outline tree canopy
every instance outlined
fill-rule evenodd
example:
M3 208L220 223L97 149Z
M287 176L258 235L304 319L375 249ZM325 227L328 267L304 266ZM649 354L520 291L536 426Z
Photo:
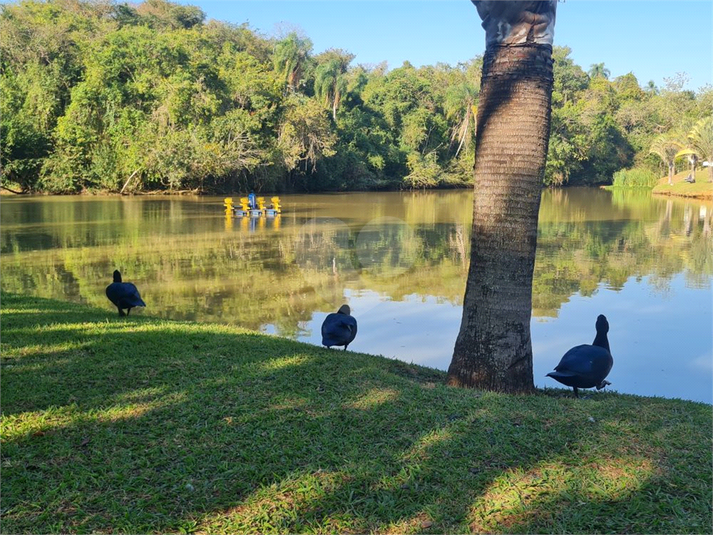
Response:
M416 68L407 62L398 67L355 65L352 53L334 48L315 54L310 39L294 32L282 37L263 37L248 26L209 20L199 8L158 0L148 0L138 5L107 0L27 0L0 6L0 130L3 186L14 190L71 193L85 191L134 192L152 190L228 191L232 190L299 191L449 187L471 184L481 56L455 66L440 64ZM664 88L642 87L632 73L609 81L604 63L587 73L572 61L567 47L555 47L555 80L551 139L544 182L549 185L610 183L614 171L637 165L666 174L665 163L651 152L652 142L661 135L689 131L711 113L713 87L691 92L675 76Z

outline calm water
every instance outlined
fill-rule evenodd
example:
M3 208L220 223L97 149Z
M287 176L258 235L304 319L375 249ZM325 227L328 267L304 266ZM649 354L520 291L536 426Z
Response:
M359 321L359 336L349 348L444 369L448 368L460 320L468 258L472 195L470 191L283 196L284 214L275 219L233 219L224 215L221 198L138 198L68 197L3 198L0 213L3 290L86 303L115 312L103 293L115 267L138 286L149 307L141 313L170 318L232 323L317 344L322 318L348 301ZM570 346L593 341L596 315L606 313L611 325L610 341L616 363L609 377L616 391L713 402L713 339L711 282L713 278L712 203L585 189L543 192L534 286L532 327L535 379L537 386L560 386L545 376Z

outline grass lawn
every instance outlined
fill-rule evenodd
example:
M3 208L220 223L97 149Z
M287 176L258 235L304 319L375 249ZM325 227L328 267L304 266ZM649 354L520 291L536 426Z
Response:
M221 325L158 320L139 315L120 319L114 311L43 299L3 294L2 303L2 533L336 533L710 533L712 521L711 406L699 403L598 392L587 399L573 399L569 391L554 389L524 397L445 387L442 372L366 354L330 350Z
M693 184L689 184L683 180L688 176L689 171L684 171L673 176L673 185L668 185L668 176L661 178L658 184L653 188L652 193L657 194L671 195L687 197L713 198L713 183L710 181L711 177L709 169L696 170L694 179L697 181Z

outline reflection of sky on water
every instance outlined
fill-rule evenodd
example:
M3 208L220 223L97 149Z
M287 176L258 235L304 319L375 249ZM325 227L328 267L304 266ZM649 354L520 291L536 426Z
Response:
M671 279L670 291L663 295L654 292L646 279L639 282L631 278L618 293L602 288L591 298L575 296L561 308L558 319L544 322L533 321L533 348L535 356L535 379L538 386L551 386L543 376L556 365L561 355L571 346L582 343L580 333L584 338L584 343L591 343L595 335L594 324L597 314L604 313L610 321L609 339L615 363L609 378L612 389L624 393L688 399L713 403L713 304L710 292L689 289L682 274ZM671 315L665 311L686 311Z
M603 286L591 297L576 295L563 305L557 318L533 318L532 327L535 384L539 387L562 387L558 383L545 377L569 348L584 343L591 343L595 335L594 323L598 314L603 313L608 317L611 327L609 338L616 363L608 379L612 382L610 389L624 393L713 402L713 304L710 293L693 290L687 287L683 275L678 275L670 282L670 290L663 295L655 291L645 278L639 281L631 278L618 293ZM370 291L347 292L346 298L359 322L359 334L349 349L398 359L444 370L448 369L461 318L461 307L430 297L411 295L401 301L394 301ZM328 313L315 313L310 321L303 325L304 330L299 340L317 345L321 344L320 325ZM686 310L685 314L669 315L665 310Z

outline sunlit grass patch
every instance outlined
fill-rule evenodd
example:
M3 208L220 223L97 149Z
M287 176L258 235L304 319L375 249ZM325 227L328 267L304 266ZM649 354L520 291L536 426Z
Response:
M0 421L0 428L3 444L10 443L24 437L38 437L65 427L78 420L81 416L81 412L75 404L58 407L51 407L41 411L26 412L10 415L3 415Z
M201 526L206 532L271 533L284 533L317 532L328 526L338 532L352 532L355 527L365 528L363 523L359 526L358 518L353 515L343 514L336 518L325 518L323 503L329 499L336 489L348 483L349 476L341 472L318 469L305 473L297 473L289 474L278 483L274 483L259 489L239 505L206 517L201 521Z
M2 365L16 365L21 362L25 357L48 356L55 355L68 350L80 350L86 345L81 342L66 342L59 344L38 344L26 345L18 347L11 347L7 346L3 347L2 356Z
M369 410L388 402L396 400L399 396L399 391L388 388L372 388L361 395L356 399L346 404L345 406L351 408L359 410Z
M700 169L695 171L695 178L696 182L692 184L688 183L684 180L688 175L690 171L686 171L676 174L673 178L673 184L669 186L667 177L661 178L658 184L651 190L655 194L663 194L686 197L713 198L713 183L711 183L711 177L708 169Z
M89 419L93 420L97 423L115 423L121 420L135 419L145 416L152 411L169 407L175 403L180 403L186 396L175 394L169 397L165 397L161 400L129 403L124 405L114 406L101 410L92 411L88 415Z
M650 483L655 471L652 461L642 458L613 458L606 460L572 465L565 461L541 463L527 470L519 467L507 470L494 479L485 492L475 501L470 514L471 519L470 528L475 533L496 533L527 532L529 526L540 524L566 525L570 517L589 514L592 532L606 531L607 519L597 517L596 510L606 509L608 504L630 500L635 493L641 491L646 484Z
M401 456L404 461L414 461L416 462L428 460L433 454L434 448L442 444L446 444L453 440L454 434L453 430L449 428L434 429L418 439L410 449Z
M90 427L94 425L117 423L122 420L128 420L143 417L154 411L167 408L184 400L186 396L178 392L163 396L152 393L130 393L124 402L109 404L105 407L86 410L82 410L77 403L57 407L53 406L41 411L26 412L4 416L0 421L0 426L4 443L10 443L29 436L38 437L57 432L72 426L79 426Z
M307 363L309 359L309 357L305 355L296 355L294 356L272 359L261 364L261 368L266 371L282 370L287 368L300 366Z
M433 533L434 522L431 516L428 512L424 511L392 523L391 525L387 526L384 533L390 535L394 535L416 533Z

